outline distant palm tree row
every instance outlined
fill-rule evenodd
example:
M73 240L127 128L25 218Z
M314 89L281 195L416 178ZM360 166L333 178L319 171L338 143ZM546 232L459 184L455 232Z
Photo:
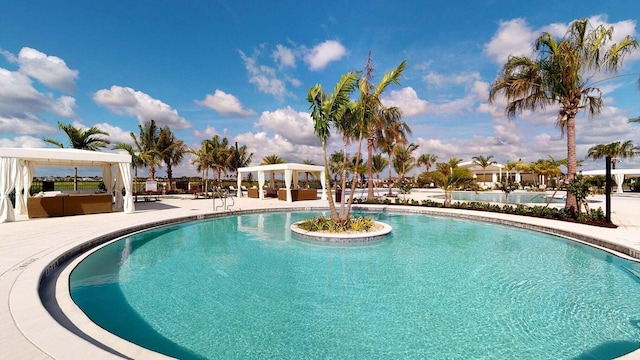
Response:
M140 133L129 132L135 146L125 143L115 143L112 148L127 151L132 157L132 162L135 177L138 178L138 168L147 166L150 180L155 180L156 168L162 165L166 166L168 185L168 190L173 189L173 168L181 164L186 154L194 154L192 163L197 166L198 172L202 172L206 188L208 185L208 174L210 169L217 173L217 184L221 185L221 173L236 172L238 168L247 166L252 162L253 153L248 153L246 145L238 147L230 145L227 137L221 139L217 134L211 139L203 140L200 148L196 150L188 148L182 140L177 139L169 127L159 128L153 119L138 126ZM69 124L58 123L59 127L67 136L69 140L69 147L78 149L96 151L109 145L110 141L106 138L109 134L95 127L84 130ZM61 147L65 147L63 143L47 138L43 141ZM78 177L76 172L74 178Z

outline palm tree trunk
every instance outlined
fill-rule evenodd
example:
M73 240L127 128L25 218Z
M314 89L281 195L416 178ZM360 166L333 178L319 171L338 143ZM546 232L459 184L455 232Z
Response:
M373 184L373 158L374 139L372 138L368 138L367 141L368 158L367 162L368 174L368 193L367 198L369 199L373 199L374 197Z
M172 189L172 169L171 165L167 165L167 173L168 183L168 187L167 191L171 191Z
M575 115L578 110L576 107L575 111L570 111L567 117L567 121L566 125L567 129L567 149L568 153L567 160L567 179L572 182L577 172L576 144L575 139ZM567 192L566 198L565 209L574 212L579 211L576 196Z
M357 171L358 167L356 166L355 168L354 177L352 182L350 194L345 215L344 214L343 218L345 221L348 219L348 215L350 211L354 196L355 192L356 183L358 179L358 173ZM361 151L361 147L363 139L362 134L361 134L359 138L358 147L356 155L356 164L358 164L360 159Z
M331 218L333 221L337 222L339 219L338 215L331 190L332 189L329 171L328 166L326 148L326 142L322 140L323 155L323 159L325 172L325 176L326 186L329 190L328 199Z
M389 155L389 163L388 167L389 167L388 173L389 173L388 179L390 183L391 180L391 173L392 159L392 155L390 150ZM391 197L392 195L392 188L391 184L387 184L389 185L389 191L388 196Z

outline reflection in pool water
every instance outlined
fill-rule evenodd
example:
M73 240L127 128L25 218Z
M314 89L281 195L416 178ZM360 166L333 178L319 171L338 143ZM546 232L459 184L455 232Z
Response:
M552 204L561 203L565 203L564 192L558 192L557 194L549 193L511 192L508 197L508 204L545 204L549 202ZM461 191L457 191L453 193L452 199L455 201L478 202L506 203L506 197L503 192L483 192ZM438 198L444 198L444 195L439 195Z
M84 260L71 274L72 298L90 318L104 328L141 345L181 359L220 358L320 358L537 359L612 358L640 347L639 265L590 247L544 234L499 225L410 214L376 213L374 217L393 226L392 237L374 244L351 246L315 245L295 240L288 230L290 224L318 213L292 212L231 216L165 227L128 236L101 249Z

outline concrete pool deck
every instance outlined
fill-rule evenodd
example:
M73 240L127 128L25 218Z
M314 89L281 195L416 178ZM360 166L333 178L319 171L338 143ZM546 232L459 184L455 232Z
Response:
M0 310L0 358L15 359L97 359L122 358L95 345L77 335L84 324L77 324L79 329L74 333L58 323L43 306L38 291L40 280L43 272L51 270L50 264L72 248L96 239L128 228L143 227L147 224L187 217L203 217L223 210L214 211L214 202L210 199L195 199L191 196L166 197L157 202L138 202L135 214L113 213L38 219L28 219L21 215L16 222L0 224L0 295L4 301ZM535 228L539 227L548 229L552 232L569 232L581 237L596 239L629 249L640 255L640 194L621 194L612 197L612 220L619 228L613 229L549 220L494 213L472 212L464 210L389 206L374 206L378 209L403 210L408 212L427 211L434 214L483 217L495 222L511 221ZM258 210L326 208L328 202L319 200L288 203L274 199L259 200L244 197L235 199L234 211ZM414 191L409 197L420 200L436 195L439 191ZM136 353L134 349L130 358L145 358L145 353ZM640 358L640 354L632 353L623 358ZM604 196L596 196L595 200L604 202ZM45 302L55 301L44 297Z

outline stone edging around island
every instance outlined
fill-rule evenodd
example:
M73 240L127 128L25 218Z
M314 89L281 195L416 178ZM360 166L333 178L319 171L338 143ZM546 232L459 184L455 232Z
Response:
M385 223L375 221L375 224L382 226L382 229L368 232L356 233L334 233L309 231L299 228L298 224L302 222L302 221L294 223L290 227L291 231L297 236L305 240L332 243L359 243L375 241L384 239L392 230L391 226Z

